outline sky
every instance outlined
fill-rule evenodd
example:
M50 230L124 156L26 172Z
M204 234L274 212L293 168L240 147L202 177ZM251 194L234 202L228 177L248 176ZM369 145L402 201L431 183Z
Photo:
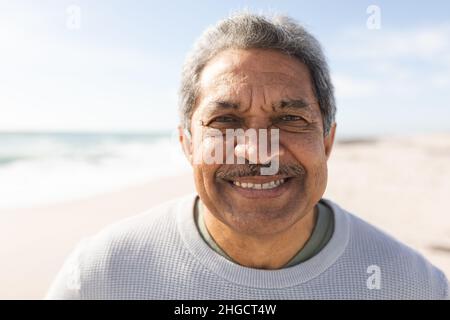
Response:
M450 131L450 1L342 1L338 4L325 1L110 1L103 0L64 1L0 0L0 131L105 131L126 132L169 131L178 125L177 94L183 60L194 42L206 27L240 9L246 9L260 13L280 13L289 15L301 23L321 42L329 62L333 81L336 89L338 136L360 135L403 134Z

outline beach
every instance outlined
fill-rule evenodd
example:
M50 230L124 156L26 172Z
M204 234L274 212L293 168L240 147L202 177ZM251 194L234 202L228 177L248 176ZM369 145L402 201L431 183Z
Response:
M450 195L450 134L429 134L406 137L388 137L375 139L343 140L336 143L329 161L328 186L324 197L334 201L347 210L376 226L421 253L450 277L450 216L445 205ZM187 172L175 176L158 178L123 189L74 200L17 209L12 208L0 209L0 285L0 299L42 299L67 255L82 238L96 233L109 224L142 212L157 204L191 192L195 191L191 174Z

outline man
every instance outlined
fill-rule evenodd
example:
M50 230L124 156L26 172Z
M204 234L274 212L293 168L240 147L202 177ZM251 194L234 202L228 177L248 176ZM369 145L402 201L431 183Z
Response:
M443 299L449 296L448 283L443 273L414 251L328 200L321 199L327 184L327 161L331 153L336 129L334 96L327 65L319 44L306 30L287 17L270 18L246 13L241 13L224 20L207 30L197 42L183 69L180 105L182 123L179 129L182 147L193 168L197 193L161 205L149 211L116 224L80 244L63 267L48 294L47 298L76 299Z

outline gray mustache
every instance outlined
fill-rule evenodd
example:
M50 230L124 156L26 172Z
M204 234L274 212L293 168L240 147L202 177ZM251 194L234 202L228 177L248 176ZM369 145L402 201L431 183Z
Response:
M251 176L261 176L261 168L270 167L270 164L244 164L242 165L236 165L224 166L217 170L216 175L217 178L225 179L229 179L233 178ZM305 175L306 171L303 167L297 164L287 164L281 165L280 163L278 171L275 175L283 175L292 177L296 177Z

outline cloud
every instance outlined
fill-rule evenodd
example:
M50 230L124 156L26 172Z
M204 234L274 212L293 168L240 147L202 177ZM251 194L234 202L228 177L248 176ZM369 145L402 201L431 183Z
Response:
M440 91L449 86L450 70L450 24L439 25L405 30L384 28L379 31L362 30L358 29L342 32L335 43L331 44L329 49L331 60L335 70L333 77L335 83L338 99L368 98L382 95L389 99L409 98L423 100L428 95L433 95L435 91Z
M450 131L449 112L450 98L448 94L450 87L450 23L406 29L383 28L378 31L357 29L344 31L334 38L334 42L327 46L338 105L338 117L341 134L388 133L408 133L426 131Z
M176 90L172 87L175 82L174 74L178 75L178 66L171 61L169 57L160 57L151 52L122 46L109 47L83 40L83 36L64 29L62 33L48 32L48 25L38 23L36 15L23 14L19 19L6 17L0 20L0 84L2 91L0 98L0 130L44 130L48 129L61 130L140 130L163 129L176 125Z
M341 98L354 98L369 97L374 95L377 91L378 84L374 81L365 79L358 79L346 75L338 74L334 74L332 77L333 84L334 84L337 96Z
M440 24L440 25L412 28L405 30L386 28L378 30L358 29L348 30L343 33L340 38L340 42L335 44L331 49L336 57L350 59L366 59L370 60L389 59L404 59L405 57L427 61L435 60L437 58L441 62L450 58L450 24Z

